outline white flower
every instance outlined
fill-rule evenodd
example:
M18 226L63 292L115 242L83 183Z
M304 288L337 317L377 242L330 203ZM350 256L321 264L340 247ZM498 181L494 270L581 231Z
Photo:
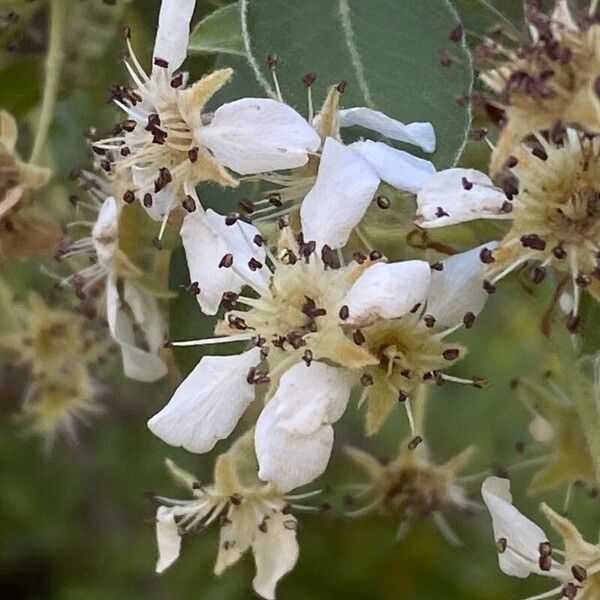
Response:
M406 400L416 383L446 379L480 385L479 380L464 380L441 373L464 355L463 347L444 342L442 338L464 323L470 325L487 298L480 284L482 266L478 259L479 249L447 259L441 271L432 271L425 261L384 262L359 256L350 265L339 267L330 248L315 253L316 243L293 239L288 229L283 230L275 256L256 229L231 217L224 218L210 212L188 214L183 227L191 280L197 284L200 306L216 311L218 297L231 309L217 325L215 338L172 343L179 346L251 341L255 347L239 355L204 357L175 393L168 405L148 422L151 430L168 443L202 453L229 435L252 400L254 385L270 383L266 405L257 422L256 444L261 476L285 490L307 483L325 471L334 437L331 426L342 414L352 387L363 381L363 400L368 399L367 431L374 434L401 397ZM255 290L253 296L239 294L243 284Z
M255 558L256 574L252 582L255 591L261 596L270 600L274 599L277 582L295 566L299 552L296 536L297 520L290 512L290 503L307 496L285 496L270 484L265 485L257 481L249 484L242 482L230 456L226 454L218 457L215 467L215 479L213 485L202 485L190 474L176 467L170 460L167 465L177 480L185 486L194 498L186 501L158 497L157 501L161 503L156 516L156 532L159 556L155 571L161 573L179 557L182 536L204 528L217 520L220 525L219 549L214 571L217 576L237 562L250 547Z
M452 169L435 174L417 195L418 208L416 221L421 227L430 228L477 219L504 219L510 221L510 227L493 253L481 257L487 264L486 274L488 290L493 291L495 283L508 274L529 264L533 265L530 271L533 282L541 284L549 267L565 277L557 284L563 287L570 281L572 291L568 302L562 302L570 310L566 325L573 334L578 331L580 322L579 307L582 290L586 290L600 302L600 270L597 263L600 250L600 205L596 194L600 184L600 141L572 128L556 134L560 138L549 141L539 134L534 148L524 145L515 149L506 170L502 189L495 186L489 177L474 170Z
M309 154L318 150L320 142L317 133L302 117L286 104L265 98L244 98L221 106L212 114L206 113L203 108L213 94L228 81L233 69L223 69L207 75L188 88L186 74L176 73L185 58L195 0L162 0L151 75L147 75L129 46L130 60L126 64L136 89L121 86L114 89L115 103L127 113L127 120L120 126L123 134L95 143L93 147L97 153L108 153L108 160L100 160L101 167L118 178L129 172L133 183L127 197L131 201L137 197L155 220L167 219L170 211L181 203L192 210L199 202L195 189L197 183L208 180L227 186L237 186L238 180L228 169L242 175L259 173L270 170L294 168L306 164Z
M545 504L540 506L555 531L560 535L564 544L564 552L556 552L561 558L557 560L554 550L543 530L518 511L512 504L509 480L491 477L484 482L482 489L482 496L491 514L495 538L499 553L499 562L501 570L508 575L524 578L533 573L553 578L560 582L560 586L553 590L535 598L566 597L581 600L595 600L600 595L600 546L590 544L585 542L575 526L567 519L559 515Z
M82 256L93 259L92 265L83 268L65 280L75 286L78 297L84 299L87 291L95 291L99 286L104 285L105 312L110 333L121 349L125 376L142 381L154 381L166 375L167 367L157 354L165 339L166 326L155 297L140 284L143 274L128 258L119 246L119 222L121 206L111 195L88 207L98 211L97 220L92 224L90 236L78 240L62 250L62 258ZM138 343L137 327L143 335L143 347ZM101 189L96 191L96 195L103 196Z

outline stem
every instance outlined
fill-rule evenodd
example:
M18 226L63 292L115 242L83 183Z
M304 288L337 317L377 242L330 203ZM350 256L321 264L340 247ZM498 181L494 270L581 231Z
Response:
M416 389L413 395L412 402L415 430L416 432L424 437L424 431L426 415L426 408L428 392L428 386L425 384L419 384Z
M49 41L45 67L45 80L41 110L30 160L31 164L39 164L48 135L54 112L60 79L61 64L64 56L63 49L64 19L65 21L67 0L50 0L50 24Z

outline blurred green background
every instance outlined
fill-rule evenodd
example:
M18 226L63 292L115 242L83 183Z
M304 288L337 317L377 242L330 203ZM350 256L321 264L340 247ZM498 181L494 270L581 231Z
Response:
M218 580L212 573L219 531L214 528L184 539L181 559L162 576L155 575L154 509L144 493L150 491L174 497L181 495L162 465L167 456L207 480L211 475L212 456L195 456L166 446L146 429L145 421L166 403L176 381L151 385L125 381L121 375L119 353L113 349L106 364L95 373L104 415L81 430L77 446L59 440L50 455L44 454L40 440L27 436L16 418L27 383L27 371L17 369L6 354L0 366L0 476L0 598L65 600L136 599L142 598L222 600L251 599L252 560L250 554ZM498 570L489 517L484 512L470 517L449 513L447 518L465 545L453 549L430 522L417 522L403 543L394 543L399 522L391 516L352 520L335 510L315 516L302 516L299 534L301 553L297 568L278 585L278 596L285 600L371 600L405 598L424 600L501 600L525 597L549 588L545 580L516 581ZM467 475L495 465L508 466L546 451L528 443L528 416L508 386L515 375L539 376L547 368L549 347L568 349L569 340L558 326L551 346L539 331L540 316L550 302L550 282L532 292L517 279L503 282L472 330L454 336L470 346L470 355L453 370L455 375L483 374L492 384L485 390L449 384L431 393L427 435L433 458L441 463L472 443L480 450ZM45 211L67 218L66 196L74 191L67 175L73 167L89 165L85 135L90 124L106 130L117 117L104 95L108 83L125 80L125 71L116 60L121 48L120 29L125 23L134 29L133 43L144 61L148 61L159 3L155 0L136 0L109 6L98 0L73 1L68 41L71 54L63 79L50 141L56 180L38 198ZM0 106L13 111L21 126L20 146L25 151L31 139L30 128L40 96L47 16L43 2L0 2L1 15L17 9L24 16L16 25L3 27L0 36L4 49L0 63ZM359 482L362 475L347 464L340 450L343 442L354 445L389 458L408 433L403 412L396 410L380 435L370 441L363 438L360 413L353 404L336 427L337 440L331 470L324 482L317 481L309 489L335 483ZM48 292L51 283L39 273L39 260L0 262L0 273L23 299L30 288ZM600 501L576 489L571 514L591 541L596 539L600 520ZM485 28L497 19L476 0L458 2L468 26ZM536 498L525 497L531 471L514 476L514 494L521 509L541 523ZM468 245L488 240L493 231L478 226L456 233ZM188 66L194 78L212 66L214 55L190 59ZM484 166L486 157L481 145L468 148L464 162ZM519 1L495 3L517 23ZM543 499L558 509L563 505L564 490ZM246 74L242 72L229 95L243 88ZM479 498L479 481L468 486L473 498ZM215 7L200 1L197 17ZM519 441L527 442L524 457L514 449ZM224 451L229 442L220 442L216 452ZM5 50L19 41L19 52Z

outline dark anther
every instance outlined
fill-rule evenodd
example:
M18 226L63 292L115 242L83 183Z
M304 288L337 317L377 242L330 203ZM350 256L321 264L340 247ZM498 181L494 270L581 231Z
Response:
M539 251L543 251L546 247L546 243L543 238L536 234L529 234L521 237L520 240L524 248L528 248Z
M423 442L423 438L418 435L416 436L410 440L407 446L408 450L413 451Z
M412 307L409 312L415 315L421 306L423 304L419 302Z
M229 213L229 214L225 216L225 225L230 226L234 225L237 221L239 217L240 216L236 213Z
M480 251L479 258L480 256L480 261L485 264L490 264L494 262L495 262L492 251L489 248L485 247Z
M161 240L157 237L156 237L152 239L152 244L156 249L161 250L163 249L163 245Z
M580 332L581 319L579 315L570 314L567 320L567 329L570 333L575 334L581 333Z
M313 354L311 350L307 349L306 349L302 357L302 359L306 364L309 367L313 359Z
M376 202L379 208L383 209L387 209L389 208L391 204L390 200L386 196L380 195L376 197Z
M518 160L515 156L511 155L506 159L505 166L509 169L511 169L518 165Z
M506 551L507 547L507 539L505 538L499 538L496 542L496 547L498 552L502 554Z
M265 244L265 240L260 234L256 234L253 239L253 242L256 246L261 247Z
M103 159L105 160L100 161L100 165L103 170L107 172L110 172L111 170L111 164L109 160Z
M154 61L154 65L164 68L168 68L169 64L168 61L158 57L155 57Z
M436 320L432 315L426 315L422 318L427 328L431 328L435 326Z
M317 78L317 77L316 73L312 72L308 72L303 76L302 80L305 86L308 87L312 86L315 82Z
M120 152L119 150L121 156L126 157L130 155L131 154L131 150L126 146L122 146L124 147L121 147Z
M475 316L473 312L466 312L463 318L463 323L467 329L470 329L473 325L475 321Z
M242 501L242 497L241 495L236 493L237 494L233 494L230 498L230 501L233 505L238 506L240 505Z
M519 191L518 184L517 180L513 177L506 177L502 183L502 187L507 199L512 201L515 195L518 195Z
M407 401L409 397L409 395L404 392L405 391L399 390L397 398L397 401L401 403Z
M489 294L493 294L496 290L496 286L487 279L483 281L483 289Z
M532 269L530 273L532 280L535 284L539 284L545 279L546 273L546 269L541 266L537 266Z
M251 214L255 211L252 204L249 200L245 199L246 200L242 200L238 203L241 209L247 214Z
M441 218L445 216L449 216L449 214L441 207L437 207L435 215L437 218Z
M362 345L366 341L364 336L360 329L357 329L353 334L353 339L354 343L358 345Z
M283 230L285 228L289 225L289 223L287 219L283 217L279 217L277 221L277 225L279 230Z
M232 310L239 296L238 294L231 291L225 291L222 296L221 303L226 310Z
M464 31L463 29L463 25L461 23L457 23L450 31L449 35L449 39L454 42L459 42L462 40Z
M339 318L342 320L347 320L349 316L349 307L346 305L344 305L340 308L339 313Z
M579 565L574 565L571 567L571 571L573 576L577 581L581 583L584 582L587 578L587 572L585 568Z
M578 589L572 582L570 582L566 584L562 590L562 596L568 599L568 600L572 600L576 598L577 593Z
M369 259L372 261L376 261L381 259L383 255L377 250L372 250L369 255Z
M353 257L354 261L360 265L362 265L367 259L367 257L363 254L359 252L354 252Z
M190 283L190 285L186 287L186 291L191 294L196 296L200 294L201 289L200 291L199 283L196 281Z
M534 147L532 151L532 154L539 159L543 161L547 160L548 156L545 150L541 147Z
M171 79L170 86L173 88L177 88L181 86L183 82L183 74L180 73L176 75Z
M541 542L538 547L538 551L540 556L551 556L552 554L552 547L550 543L548 542Z
M229 253L225 255L224 255L220 261L218 266L220 267L218 268L228 268L232 266L233 264L233 255Z
M447 349L442 352L442 355L445 360L452 361L456 360L459 356L460 352L459 349L455 348L450 348L452 349Z
M567 256L567 252L562 245L560 245L555 247L552 251L555 257L559 259L563 259Z
M135 128L137 124L135 120L131 119L129 119L125 121L121 125L124 130L128 132L132 132Z
M267 533L267 522L266 518L260 522L258 526L258 530L263 533Z
M272 71L276 69L278 63L278 59L276 55L274 54L269 54L266 59L267 67Z
M333 268L335 266L335 262L334 258L335 256L334 252L329 245L325 244L321 251L321 257L323 264L327 267Z
M363 373L360 379L360 382L363 387L367 387L372 385L373 383L373 376L368 373Z
M276 207L281 207L283 204L281 198L281 194L277 193L272 193L268 195L268 200L270 204Z
M165 167L161 167L159 170L157 179L154 182L154 190L156 194L163 189L172 181L172 177L169 169Z
M453 56L446 50L441 47L438 51L438 57L440 64L444 67L450 67L453 63Z
M263 264L255 258L253 256L248 262L248 266L250 270L254 272L262 268Z
M127 190L123 195L123 199L126 203L130 204L134 202L135 200L135 195L133 191L129 190Z
M198 158L199 149L196 147L194 147L188 150L188 159L192 162L196 162Z
M472 189L473 187L473 182L469 181L466 177L462 177L461 182L463 189L467 190L467 191Z
M502 213L509 213L513 211L513 205L510 201L506 200L507 201L504 201L501 207L499 212Z
M488 132L486 129L482 128L472 128L469 134L470 139L474 141L479 141L484 140Z
M443 271L444 266L442 262L437 262L430 265L431 269L437 271Z
M194 212L196 209L196 203L193 197L187 194L185 198L182 202L182 207L188 212Z
M566 131L565 127L562 122L558 119L552 126L549 131L549 137L552 142L557 145L562 144Z
M344 94L345 91L347 86L347 82L346 80L342 80L336 85L336 89L340 94Z
M591 277L585 273L581 272L579 272L576 277L575 281L578 286L583 288L588 287L591 283Z
M144 207L149 208L151 207L153 203L153 199L151 194L149 193L145 193L143 199L143 203Z
M80 199L78 195L70 195L68 199L71 205L76 206L80 201Z
M96 155L103 156L106 154L106 150L97 146L93 145L91 147L92 150Z

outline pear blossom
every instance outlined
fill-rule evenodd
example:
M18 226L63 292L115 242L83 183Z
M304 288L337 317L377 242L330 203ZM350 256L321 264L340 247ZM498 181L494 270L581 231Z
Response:
M69 259L84 256L92 261L91 265L83 268L61 282L75 286L77 295L83 299L89 291L101 290L104 302L106 318L111 336L120 348L125 376L142 381L154 381L167 374L167 367L157 353L164 343L166 326L155 296L142 285L145 278L144 273L132 263L120 246L119 233L119 220L123 206L112 196L105 196L101 185L91 197L92 203L85 206L98 213L95 221L81 223L91 228L90 236L61 247L59 257ZM137 328L143 337L142 345L138 340Z
M279 186L265 192L266 199L253 203L252 218L256 221L289 214L297 210L299 203L303 230L306 239L314 240L319 251L325 244L334 249L343 247L354 229L360 222L373 199L377 189L382 181L400 190L416 193L436 170L433 163L379 141L360 140L344 146L341 134L341 128L357 125L389 138L414 145L429 153L435 151L436 139L432 123L411 123L406 125L376 110L364 107L339 109L340 86L332 86L321 110L313 122L322 140L320 156L314 156L306 167L286 175L273 174L266 179Z
M597 92L597 75L600 62L600 48L597 42L600 26L594 16L596 2L589 2L589 17L584 11L576 16L571 11L568 0L555 0L554 9L548 16L534 3L528 3L525 12L525 20L531 39L515 47L490 39L484 41L474 52L478 60L481 80L495 93L494 104L505 111L505 121L492 157L490 170L494 174L502 169L505 162L522 140L534 131L549 129L557 122L574 123L591 132L600 131L600 103Z
M368 402L367 433L374 434L401 398L410 412L408 398L418 383L446 380L482 385L482 379L464 380L442 373L465 354L464 347L444 341L444 337L465 323L470 327L488 297L481 287L481 264L478 258L479 249L449 258L438 271L421 260L386 263L376 252L369 257L358 255L348 266L338 264L331 249L326 246L317 254L315 242L293 237L285 227L273 252L258 230L232 216L220 217L211 211L187 214L182 229L191 277L200 306L214 314L219 296L230 309L215 328L216 338L171 343L177 346L200 345L245 341L252 346L240 355L204 357L180 386L169 403L147 423L152 431L167 443L204 453L229 435L254 398L254 387L269 383L265 407L258 418L255 437L260 477L285 489L309 483L326 469L333 442L332 424L343 415L352 387L363 385L362 402ZM254 290L254 296L242 294L244 285Z
M414 520L431 517L442 533L453 545L461 545L460 541L448 525L442 511L446 509L457 509L466 513L480 508L479 504L469 499L466 491L459 482L458 473L464 469L471 460L475 451L473 447L467 448L442 465L436 465L430 460L426 446L421 446L415 451L411 444L412 440L407 444L403 444L398 457L384 465L368 452L347 446L344 450L349 459L362 470L368 478L366 482L349 486L349 500L354 504L356 498L365 504L348 512L349 516L356 517L375 512L385 514L390 513L400 517L401 522L397 537L404 535Z
M155 569L160 574L175 562L180 553L182 537L205 528L214 522L220 524L220 538L214 571L217 576L237 562L248 549L252 550L256 566L256 574L252 582L254 590L262 597L271 600L275 598L275 589L279 580L294 567L300 550L296 538L297 520L290 512L292 508L302 508L297 501L314 494L296 495L286 495L272 485L255 480L243 480L231 451L216 458L214 484L203 485L191 474L179 468L171 460L166 463L174 478L187 489L194 499L178 500L162 497L155 497L159 505L156 515L156 533L159 557Z
M234 173L245 175L298 167L307 163L310 154L318 149L319 138L315 130L288 105L270 98L243 98L220 106L211 114L203 109L209 100L231 77L234 70L227 68L208 74L192 85L187 86L187 75L177 71L185 59L189 37L189 28L196 0L162 0L151 73L147 74L136 57L128 40L129 58L125 63L135 87L119 86L112 90L115 102L127 115L126 121L117 126L117 133L114 137L95 142L92 147L99 156L101 167L114 177L130 174L133 184L126 197L128 201L140 200L152 218L165 221L171 210L182 204L191 211L200 203L194 186L202 181L213 181L221 185L233 187L239 184Z
M486 264L486 286L491 293L497 281L518 268L532 263L531 275L534 282L540 283L550 267L558 272L563 286L570 283L572 290L572 309L566 326L575 333L580 323L579 306L582 290L587 289L596 299L600 299L598 260L600 249L600 206L597 199L600 186L600 139L569 128L557 139L547 140L539 134L534 149L524 145L510 158L502 189L494 185L490 177L470 169L449 169L433 175L418 194L416 221L422 228L434 228L479 219L502 219L510 222L510 228L493 252L483 254L481 258Z
M536 524L523 515L513 506L509 480L496 477L487 478L482 487L482 496L491 515L501 571L508 575L521 578L534 574L552 578L560 582L560 586L534 598L577 598L577 600L594 600L600 595L600 546L586 542L570 520L558 514L545 504L541 504L541 509L552 527L561 538L564 544L564 552L555 550L544 531Z

